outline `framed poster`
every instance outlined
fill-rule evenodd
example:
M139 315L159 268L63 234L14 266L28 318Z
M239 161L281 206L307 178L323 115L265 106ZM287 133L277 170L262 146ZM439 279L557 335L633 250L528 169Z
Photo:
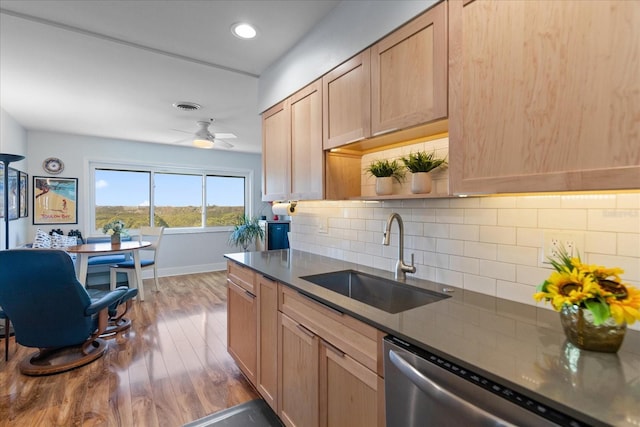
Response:
M4 218L4 163L0 163L0 218Z
M9 213L9 220L14 220L18 218L19 212L18 203L19 205L18 188L18 171L12 168L8 168L8 187L9 195L8 199Z
M77 224L78 219L77 210L78 178L41 177L33 176L33 224Z
M20 171L19 174L19 202L18 206L19 210L19 217L23 218L24 217L28 217L28 174Z

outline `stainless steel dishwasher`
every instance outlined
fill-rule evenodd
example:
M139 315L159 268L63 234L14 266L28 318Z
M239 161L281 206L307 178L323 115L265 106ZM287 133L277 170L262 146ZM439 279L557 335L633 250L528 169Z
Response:
M589 425L474 372L436 355L391 336L384 338L384 355L386 413L387 427L464 426L532 426L559 425L575 427Z

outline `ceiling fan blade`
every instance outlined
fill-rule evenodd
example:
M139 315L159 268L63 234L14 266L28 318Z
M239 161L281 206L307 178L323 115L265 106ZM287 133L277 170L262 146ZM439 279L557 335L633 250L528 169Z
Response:
M214 143L217 147L218 146L226 148L232 148L233 146L234 145L230 143L219 139L214 139Z
M221 133L216 132L215 131L214 136L216 139L234 139L238 137L235 134L231 133Z
M193 136L194 132L192 131L187 131L179 129L171 128L170 130L174 131L188 134L192 134Z

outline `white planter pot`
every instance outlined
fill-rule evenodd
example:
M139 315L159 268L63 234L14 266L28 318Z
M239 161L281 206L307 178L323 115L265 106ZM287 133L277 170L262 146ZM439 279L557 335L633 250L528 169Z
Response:
M377 177L376 180L376 190L375 190L377 195L388 195L392 194L393 190L393 177Z
M432 178L430 172L418 172L412 174L411 192L415 194L421 194L430 193L432 189Z

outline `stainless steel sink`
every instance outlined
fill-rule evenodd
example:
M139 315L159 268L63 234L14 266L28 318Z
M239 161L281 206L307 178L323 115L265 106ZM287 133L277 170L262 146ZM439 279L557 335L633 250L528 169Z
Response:
M301 277L303 279L327 289L390 313L397 313L438 301L450 296L414 287L379 277L352 270L340 271Z

